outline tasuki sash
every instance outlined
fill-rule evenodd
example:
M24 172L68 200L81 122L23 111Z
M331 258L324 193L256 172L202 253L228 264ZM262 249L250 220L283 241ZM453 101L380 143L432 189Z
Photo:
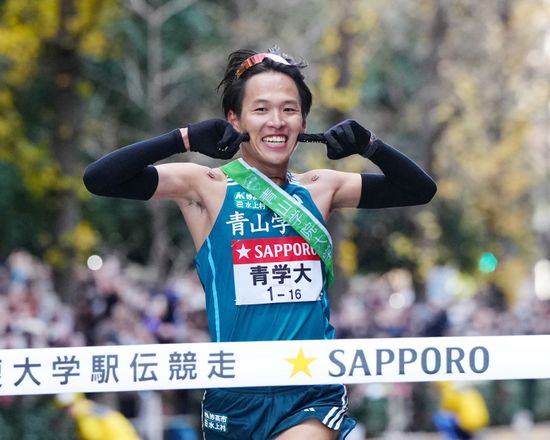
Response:
M332 285L334 277L332 245L332 241L328 232L321 222L307 209L258 170L250 166L242 159L238 159L221 166L223 172L234 180L269 208L276 213L309 243L324 263L328 286Z

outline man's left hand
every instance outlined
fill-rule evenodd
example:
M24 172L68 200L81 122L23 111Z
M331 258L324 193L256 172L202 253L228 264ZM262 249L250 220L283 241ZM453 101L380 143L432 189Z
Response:
M373 133L363 127L354 120L348 119L333 126L324 133L327 143L327 155L329 159L340 159L353 154L359 154L365 157L369 157L372 153L371 148L375 137Z

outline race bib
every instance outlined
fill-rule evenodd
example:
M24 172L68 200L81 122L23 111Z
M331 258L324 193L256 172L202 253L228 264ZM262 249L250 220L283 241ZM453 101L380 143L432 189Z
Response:
M232 240L232 252L236 299L236 305L315 301L321 298L323 282L320 258L309 244L301 237L284 237L280 238Z

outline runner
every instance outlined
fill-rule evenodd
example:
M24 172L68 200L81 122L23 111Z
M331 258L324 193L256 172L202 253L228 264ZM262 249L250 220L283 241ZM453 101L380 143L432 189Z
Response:
M333 339L335 335L329 320L328 288L332 280L332 248L325 222L332 211L341 208L381 208L429 203L437 190L434 181L411 160L353 120L344 120L321 135L305 136L306 120L312 104L312 96L301 72L305 65L273 48L264 54L242 49L232 53L220 86L225 119L209 119L118 149L95 162L86 169L84 181L88 190L97 195L145 200L170 199L178 204L196 247L196 268L205 291L210 334L213 341ZM339 385L316 386L208 389L203 400L203 426L206 439L329 439L344 438L356 424L347 414L346 387ZM322 168L297 175L289 171L289 160L301 140L320 140L325 142L329 159L339 159L355 153L375 163L383 173L349 173ZM217 169L191 163L153 164L175 154L193 150L217 159L231 159L240 148L241 158Z

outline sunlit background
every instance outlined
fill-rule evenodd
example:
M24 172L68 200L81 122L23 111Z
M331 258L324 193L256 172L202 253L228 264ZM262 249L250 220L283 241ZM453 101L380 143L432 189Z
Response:
M421 164L437 180L439 191L432 203L421 207L335 213L328 224L335 242L336 282L331 294L334 324L341 338L550 334L550 1L546 0L338 0L166 0L0 0L0 348L208 341L203 293L194 273L194 248L176 205L159 202L139 202L91 197L80 180L85 166L112 149L207 118L223 117L217 90L229 52L243 47L263 51L275 45L294 57L303 57L310 66L303 72L315 95L307 131L320 132L343 119L354 118ZM431 384L350 386L350 411L361 423L352 438L436 435L432 417L439 404L439 390ZM159 440L180 430L182 440L198 438L201 392L126 393L88 396L125 414L145 440ZM489 430L498 438L533 438L550 423L550 384L549 380L470 383L483 395L491 416ZM67 415L48 397L0 398L0 439L25 439L74 438L74 429ZM321 144L302 144L292 160L293 171L324 167L353 171L377 171L360 156L329 162ZM170 159L217 166L221 163L190 152Z

